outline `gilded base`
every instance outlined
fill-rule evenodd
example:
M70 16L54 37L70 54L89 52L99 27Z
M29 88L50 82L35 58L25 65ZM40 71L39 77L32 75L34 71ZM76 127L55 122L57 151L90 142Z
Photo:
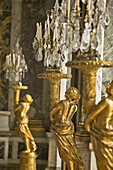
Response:
M35 152L26 153L22 152L20 155L20 170L36 170L36 160L37 156Z

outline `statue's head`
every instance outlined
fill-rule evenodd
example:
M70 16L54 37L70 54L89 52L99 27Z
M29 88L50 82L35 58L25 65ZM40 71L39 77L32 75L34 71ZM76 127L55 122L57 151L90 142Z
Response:
M31 104L33 101L32 97L30 96L32 95L27 94L23 97L23 101L24 101Z
M113 95L113 79L107 87L106 92L108 95Z
M78 90L74 87L70 87L65 93L65 97L68 99L77 101L77 103L80 98L80 95Z

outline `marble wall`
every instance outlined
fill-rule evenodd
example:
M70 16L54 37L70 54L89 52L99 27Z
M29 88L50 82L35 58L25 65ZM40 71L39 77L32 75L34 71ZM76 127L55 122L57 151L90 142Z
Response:
M111 0L109 0L108 7L108 13L109 17L108 18L110 22L108 26L105 30L105 34L104 49L104 60L108 60L113 61L113 1ZM109 84L112 79L113 81L113 68L104 68L103 71L103 75L102 73L103 78L102 91L102 96L106 96L106 91L105 93L107 85Z
M6 88L8 84L5 78L5 72L3 70L3 66L5 61L5 57L10 50L10 40L11 24L11 0L0 0L0 110L7 110L8 106L7 108L8 102L8 89Z

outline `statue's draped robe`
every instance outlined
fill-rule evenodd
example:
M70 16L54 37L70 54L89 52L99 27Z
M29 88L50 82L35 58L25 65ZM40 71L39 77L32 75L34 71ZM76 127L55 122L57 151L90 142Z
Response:
M60 122L53 120L52 123L52 128L54 131L55 136L59 152L60 156L63 161L67 162L71 160L74 164L74 170L84 170L84 168L82 160L78 153L77 148L76 150L75 144L73 139L74 127L73 123L70 121L65 121L65 123L61 122Z
M25 104L21 102L19 106L18 104L15 110L16 120L17 129L21 138L25 141L27 138L29 140L30 144L30 145L32 148L32 149L36 147L36 145L34 141L34 139L29 129L28 124L29 120L27 115L22 115L24 116L20 115L25 112L23 112L24 108L23 106L25 105Z
M113 170L113 130L103 129L97 129L95 125L93 124L95 123L92 123L91 128L91 136L93 147L95 154L96 157L98 170Z

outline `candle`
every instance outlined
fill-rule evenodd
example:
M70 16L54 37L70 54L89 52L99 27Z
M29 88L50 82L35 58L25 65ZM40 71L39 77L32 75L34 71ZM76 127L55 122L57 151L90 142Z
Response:
M50 39L50 33L49 20L49 14L47 19L48 31L48 36Z
M57 26L55 24L55 34L56 42L58 40L57 31Z
M18 68L20 65L20 55L18 55Z
M42 39L42 24L40 22L40 39Z
M9 63L11 66L11 54L9 54Z
M56 34L56 30L54 28L53 39L53 45L55 45L55 39L56 35L54 34Z
M13 53L13 64L15 67L15 53Z
M91 0L88 0L88 3L87 6L89 12L91 9Z
M70 0L67 0L67 17L66 15L67 19L68 21L70 17Z
M37 25L37 30L36 37L39 42L40 40L40 30L39 23L35 24Z
M47 23L45 21L45 41L46 43L47 33Z
M77 8L78 8L80 4L79 0L76 0L76 2Z
M6 66L9 66L9 55L7 55L6 58Z

